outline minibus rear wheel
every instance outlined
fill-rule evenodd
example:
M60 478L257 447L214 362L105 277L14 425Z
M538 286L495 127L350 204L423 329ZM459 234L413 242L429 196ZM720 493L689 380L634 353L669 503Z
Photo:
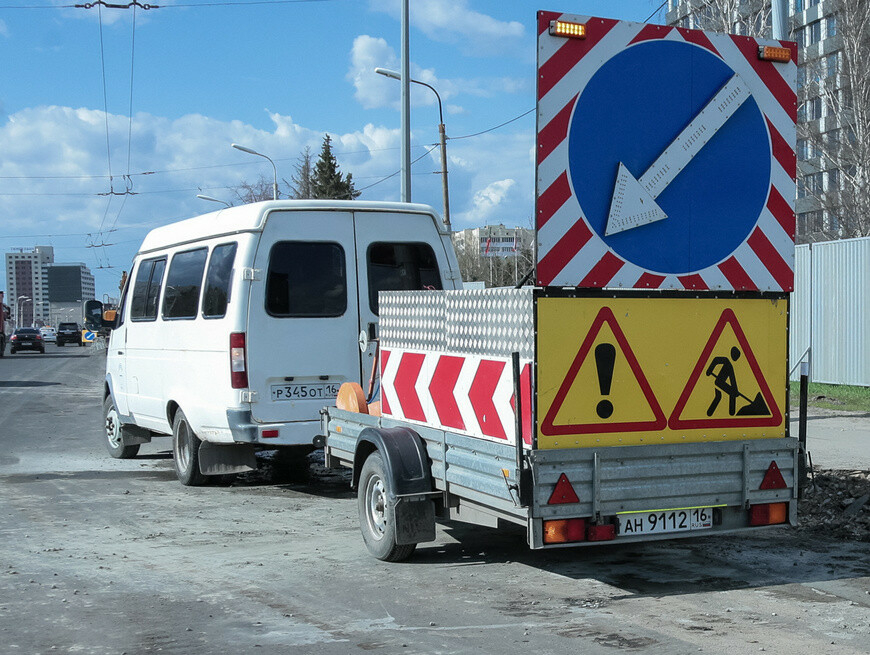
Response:
M173 447L174 465L178 479L186 486L199 486L205 484L207 478L201 472L199 466L199 450L200 440L193 431L183 411L179 409L175 415L173 423Z

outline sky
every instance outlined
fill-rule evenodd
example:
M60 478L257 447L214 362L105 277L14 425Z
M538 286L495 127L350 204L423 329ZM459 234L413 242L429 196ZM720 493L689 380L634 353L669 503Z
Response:
M149 229L215 210L219 205L195 198L200 193L238 204L231 189L241 182L273 177L269 161L231 149L236 142L274 159L280 179L291 180L301 152L308 146L315 158L328 132L342 173L351 173L361 200L400 201L400 82L374 74L375 66L400 70L400 0L156 0L152 9L73 8L71 0L1 0L0 13L0 252L40 245L54 246L56 262L84 262L95 274L97 299L118 295L118 284ZM493 224L531 228L534 204L536 10L540 9L637 21L664 22L661 0L562 0L539 5L518 0L410 0L410 62L412 78L429 83L441 94L446 124L451 216L454 230ZM412 84L411 122L412 200L442 209L437 106L433 92Z

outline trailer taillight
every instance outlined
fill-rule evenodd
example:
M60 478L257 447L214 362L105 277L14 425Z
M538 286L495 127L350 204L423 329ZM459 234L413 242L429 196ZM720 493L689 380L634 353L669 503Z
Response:
M565 21L555 20L550 22L549 29L550 36L559 36L571 38L586 39L586 25L582 23L569 22Z
M248 388L248 380L246 366L246 337L245 333L230 333L230 340L231 387L235 389Z
M785 523L787 519L787 513L788 503L772 503L770 504L762 504L750 505L749 512L749 523L751 526L772 525Z
M584 541L586 537L586 520L580 518L570 519L546 520L543 523L543 542L546 544L554 544Z

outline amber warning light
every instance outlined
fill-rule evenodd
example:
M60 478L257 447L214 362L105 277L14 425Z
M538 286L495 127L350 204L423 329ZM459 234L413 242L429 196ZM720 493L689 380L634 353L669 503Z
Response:
M787 63L791 61L791 51L789 48L768 46L759 46L758 53L759 60Z
M586 39L586 25L581 23L575 23L555 20L550 22L549 29L550 36L559 36L573 38Z

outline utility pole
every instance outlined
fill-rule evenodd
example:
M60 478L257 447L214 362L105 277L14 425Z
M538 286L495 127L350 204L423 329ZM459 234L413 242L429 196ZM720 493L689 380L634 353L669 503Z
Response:
M409 0L402 0L401 33L401 129L402 135L401 198L402 202L411 202L411 182L410 133L410 94L409 29Z
M772 38L779 40L788 40L788 0L772 0Z

